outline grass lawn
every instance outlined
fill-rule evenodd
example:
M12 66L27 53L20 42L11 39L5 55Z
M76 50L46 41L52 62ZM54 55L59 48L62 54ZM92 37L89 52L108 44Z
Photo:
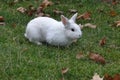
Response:
M0 16L3 16L5 20L6 25L4 26L0 26L0 80L59 80L63 77L61 73L61 69L64 68L69 68L68 72L64 75L65 80L90 80L94 74L94 73L98 73L101 77L105 74L107 73L111 75L115 74L120 73L120 28L118 27L112 27L108 25L112 24L115 20L116 21L120 20L120 3L116 5L112 6L111 4L101 2L101 0L68 0L70 1L64 0L59 0L61 4L55 4L46 8L45 12L51 15L54 19L59 20L60 20L60 15L54 15L52 10L56 8L64 12L64 15L70 18L73 14L72 14L67 10L71 9L75 9L78 10L78 13L81 14L87 11L91 11L91 20L82 20L84 19L77 20L78 25L79 23L84 24L89 22L90 23L97 25L96 29L87 28L83 28L82 31L83 33L82 38L68 47L57 47L45 44L41 46L38 46L34 44L29 42L24 36L25 29L28 22L36 16L32 15L34 16L27 16L29 15L19 13L16 9L21 6L26 8L30 5L32 5L36 8L40 5L42 1L40 0L36 3L37 0L22 0L14 5L10 5L10 3L14 0L1 0L0 3ZM76 59L76 54L80 53L78 52L82 52L85 55L90 52L94 52L99 54L103 56L106 60L106 64L102 65L93 61L88 58L80 59ZM106 39L106 44L103 46L99 46L99 42L104 36ZM112 9L113 10L118 14L116 16L112 17L111 17L109 13ZM53 3L57 2L57 0L52 0ZM103 12L99 12L100 9L103 9Z

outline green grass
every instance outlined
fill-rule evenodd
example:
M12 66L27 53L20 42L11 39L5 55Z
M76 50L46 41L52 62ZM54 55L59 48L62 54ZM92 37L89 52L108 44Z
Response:
M89 10L92 14L92 20L89 21L85 20L77 20L77 23L81 23L84 24L88 22L91 23L98 25L96 29L86 28L82 29L83 33L82 38L78 40L78 42L73 44L68 47L56 47L49 45L45 44L41 46L38 46L34 44L29 42L24 36L25 29L28 22L36 16L28 16L24 14L19 13L16 9L21 6L25 7L26 8L30 5L32 4L35 8L37 8L41 2L41 1L36 2L33 0L20 1L20 2L13 5L14 6L9 6L8 2L9 3L13 1L11 0L1 0L0 3L0 16L4 16L6 25L4 26L0 26L0 80L59 80L62 78L61 71L62 68L69 68L69 71L64 75L65 79L66 80L90 80L94 74L94 73L98 73L101 77L102 76L106 73L113 75L117 73L120 73L120 28L114 27L110 27L109 24L115 21L120 20L120 4L113 6L109 5L111 4L101 3L100 1L94 0L72 0L68 1L64 0L60 0L60 4L56 5L53 5L45 9L45 12L50 14L54 19L60 20L60 15L54 15L52 10L56 8L63 11L65 16L69 17L73 15L68 12L69 9L74 9L78 10L79 14L81 14ZM99 53L101 55L105 58L107 64L103 65L102 65L91 60L87 58L78 60L77 58L76 60L76 54L80 52L83 52L85 56L90 51ZM117 16L113 17L110 17L109 14L100 13L99 14L98 9L102 9L106 12L108 13L111 9L115 10L117 12ZM105 36L107 40L105 45L103 47L99 46L99 41ZM13 24L17 24L14 28ZM80 6L81 2L83 6ZM56 0L51 1L56 2Z

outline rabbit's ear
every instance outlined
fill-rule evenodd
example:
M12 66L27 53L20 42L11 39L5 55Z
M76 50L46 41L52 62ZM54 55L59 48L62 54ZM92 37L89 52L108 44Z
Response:
M73 20L75 23L77 16L78 13L75 13L71 18L70 20Z
M61 15L61 20L64 25L70 24L69 23L69 21L65 16Z

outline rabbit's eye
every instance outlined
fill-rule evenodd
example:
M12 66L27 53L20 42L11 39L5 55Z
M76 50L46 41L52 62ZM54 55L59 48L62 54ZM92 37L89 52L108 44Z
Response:
M74 32L75 31L73 28L70 30Z

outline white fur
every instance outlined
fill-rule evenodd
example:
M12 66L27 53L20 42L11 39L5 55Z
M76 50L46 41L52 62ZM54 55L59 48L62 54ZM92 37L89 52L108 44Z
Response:
M30 42L33 42L39 45L43 44L41 43L43 42L47 42L49 44L59 46L59 45L61 46L65 46L71 44L73 40L78 39L82 34L82 33L79 26L75 23L75 20L77 16L77 12L76 15L75 13L69 21L66 17L65 18L62 14L61 17L61 21L57 21L51 18L47 17L39 17L32 20L28 23L26 30L25 36L28 40L29 39ZM75 30L74 32L70 30L73 28Z

